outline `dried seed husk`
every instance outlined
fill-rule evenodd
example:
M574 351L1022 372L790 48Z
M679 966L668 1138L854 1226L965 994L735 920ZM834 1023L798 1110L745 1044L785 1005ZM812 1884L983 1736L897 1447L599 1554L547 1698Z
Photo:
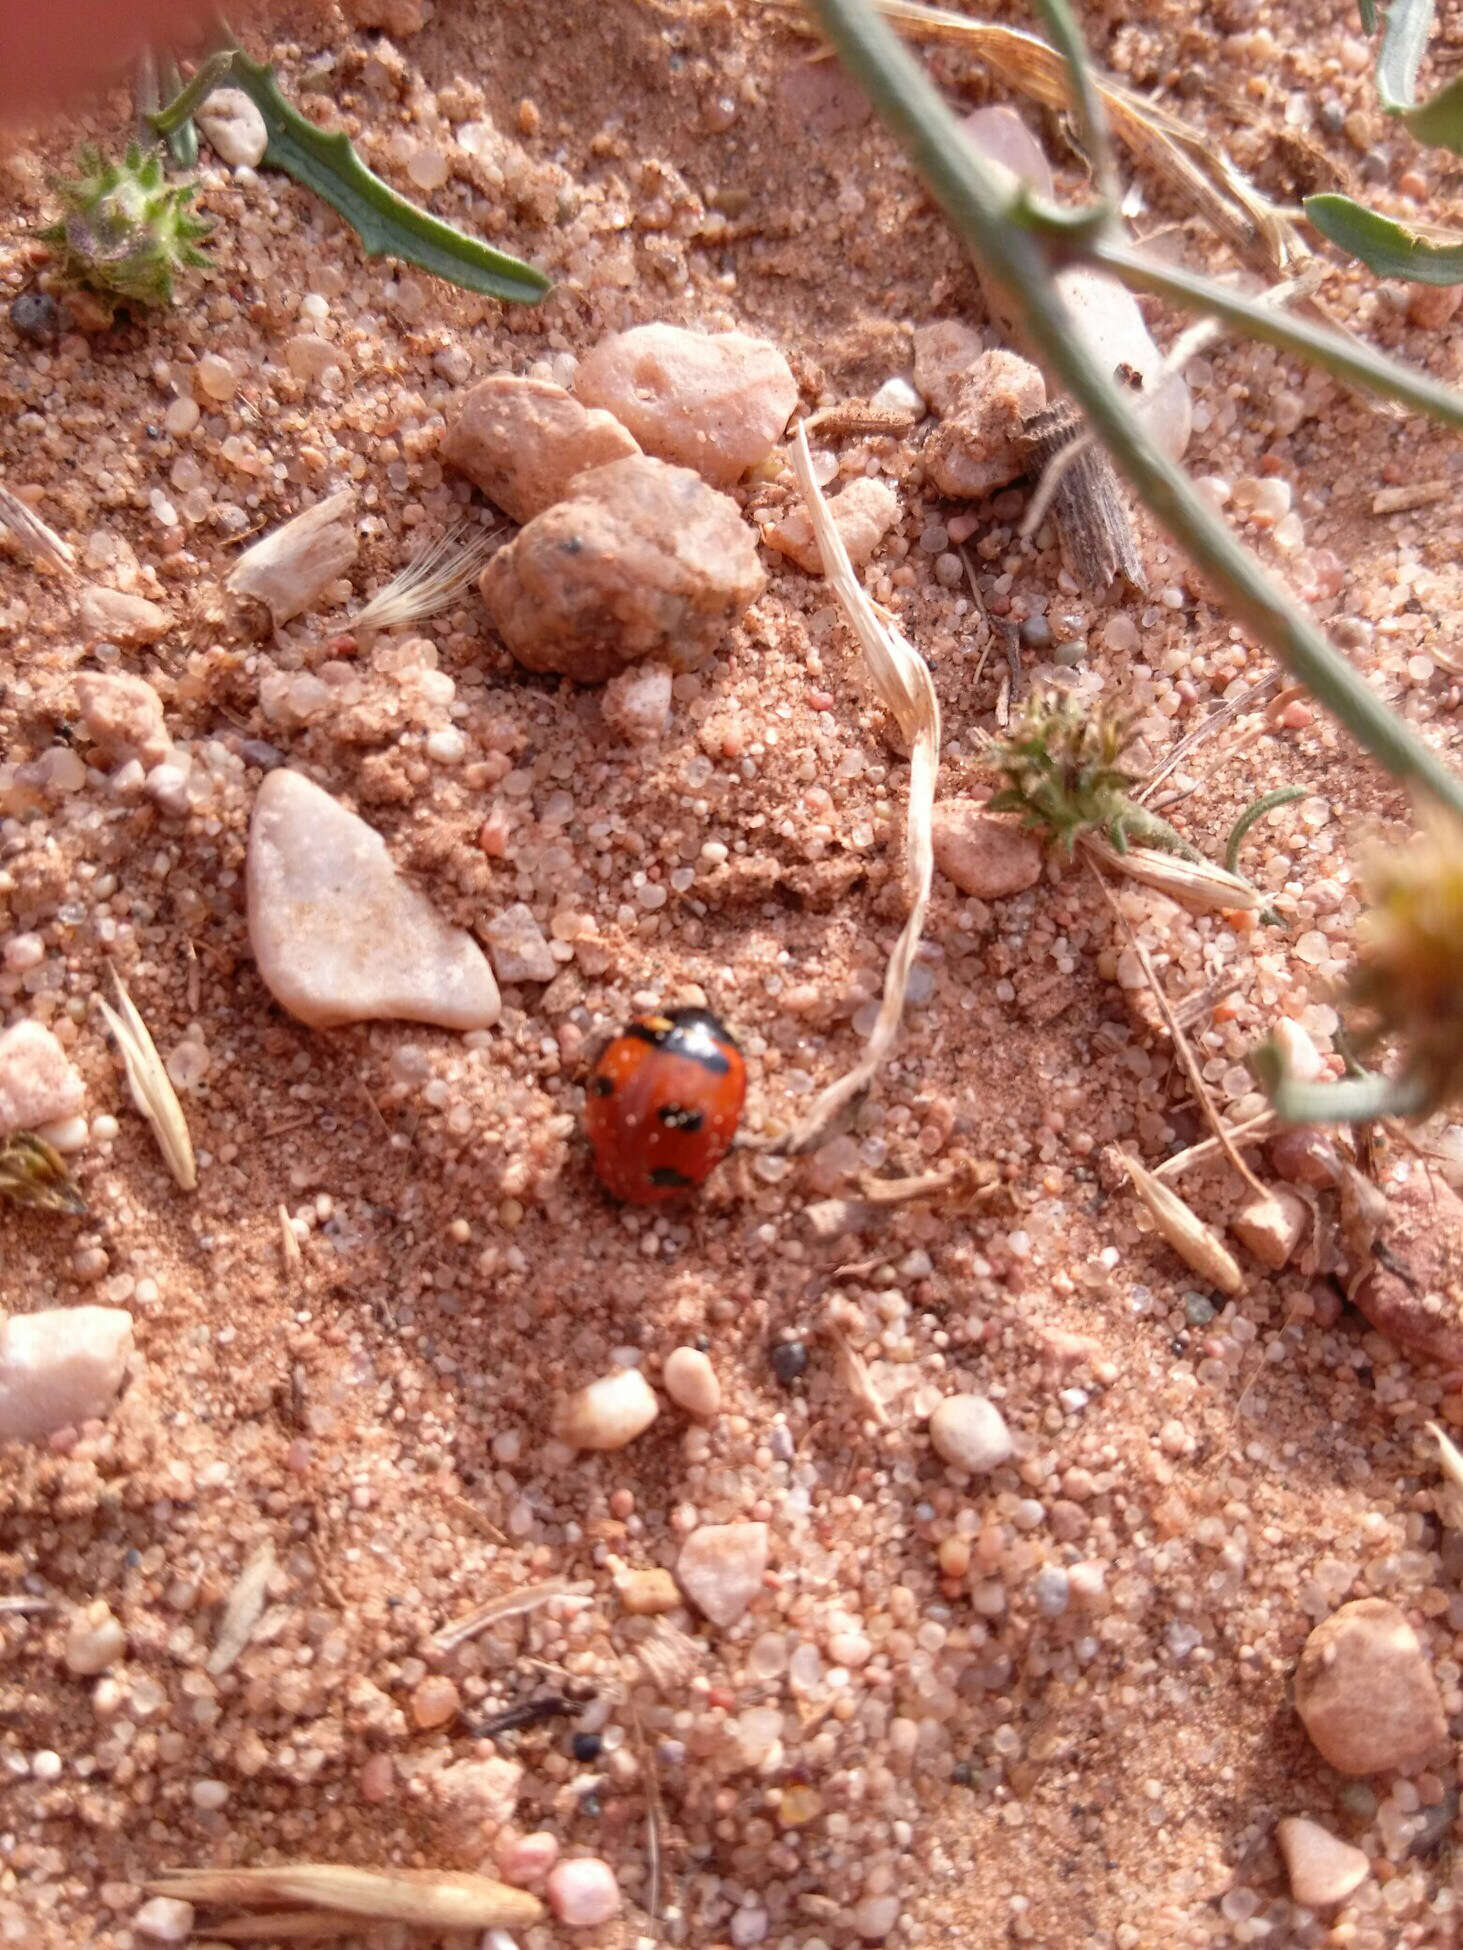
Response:
M1169 1187L1120 1149L1117 1155L1161 1235L1196 1273L1226 1295L1233 1296L1243 1290L1244 1280L1238 1263L1215 1233Z
M1103 866L1163 893L1187 909L1197 913L1251 911L1261 906L1262 898L1255 888L1218 866L1207 862L1192 862L1158 849L1132 846L1121 852L1098 834L1089 830L1079 835L1078 844Z
M1070 452L1083 430L1083 416L1070 402L1061 401L1024 422L1021 447L1032 472L1044 473L1056 463L1062 468L1051 490L1050 509L1076 577L1090 594L1102 594L1120 574L1134 590L1146 590L1146 574L1117 474L1102 448L1088 441L1075 455Z
M237 1907L304 1906L377 1921L393 1921L436 1931L528 1928L543 1916L542 1904L530 1894L479 1874L443 1870L365 1869L347 1865L298 1863L251 1869L179 1871L148 1883L148 1893L198 1904L224 1904Z
M416 556L348 622L355 635L364 636L401 628L440 612L464 594L506 533L501 527L485 532L461 522Z
M359 546L353 518L355 492L344 488L296 516L262 538L238 559L225 581L228 590L265 606L276 629L309 607L325 586L339 577L355 560Z
M208 1940L243 1942L260 1941L303 1941L322 1940L357 1934L361 1928L359 1918L342 1912L309 1909L236 1916L206 1925Z
M248 1643L263 1612L268 1583L276 1562L272 1541L266 1540L245 1565L229 1594L219 1626L214 1649L206 1663L206 1672L216 1677L228 1671Z
M1430 1421L1425 1427L1438 1443L1439 1463L1444 1482L1434 1494L1435 1511L1440 1518L1451 1529L1463 1529L1463 1454L1439 1425Z
M99 1007L121 1051L134 1104L151 1125L162 1154L179 1186L189 1192L197 1188L197 1170L191 1138L179 1100L149 1031L115 967L111 970L119 1004L115 1011L103 998L97 998Z

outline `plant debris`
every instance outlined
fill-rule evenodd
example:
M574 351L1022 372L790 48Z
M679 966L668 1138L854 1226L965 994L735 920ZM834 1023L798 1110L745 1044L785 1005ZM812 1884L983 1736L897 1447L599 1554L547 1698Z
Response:
M462 522L421 552L350 620L349 629L358 636L401 628L448 609L469 587L501 539L503 529L477 530Z
M247 1645L263 1613L268 1586L276 1561L272 1540L266 1540L247 1562L231 1590L220 1619L214 1647L206 1663L206 1670L212 1677L219 1677L230 1669Z
M47 1142L30 1132L15 1132L0 1140L0 1198L18 1206L75 1216L85 1216L88 1210L84 1196L73 1181L61 1155Z
M450 1625L442 1628L428 1640L429 1649L436 1657L445 1657L498 1622L526 1614L559 1598L577 1598L587 1602L587 1595L566 1580L550 1580L515 1592L502 1594Z
M22 501L0 484L0 531L18 550L32 561L68 575L76 574L74 554L69 545Z
M1104 593L1119 574L1136 592L1147 590L1146 573L1116 472L1102 447L1083 439L1084 420L1075 406L1063 400L1024 421L1022 446L1034 471L1057 470L1049 504L1076 577L1091 594Z
M1224 1294L1232 1296L1242 1291L1245 1283L1237 1261L1214 1232L1170 1188L1120 1148L1115 1148L1116 1155L1163 1238L1193 1270Z
M115 1010L101 997L97 1004L121 1051L134 1105L152 1126L157 1143L178 1185L187 1192L197 1189L197 1173L192 1141L178 1097L147 1026L137 1010L120 975L113 966L112 972L117 998Z
M297 1863L261 1868L179 1870L147 1884L150 1893L191 1903L264 1908L305 1906L378 1922L399 1922L415 1928L445 1931L529 1928L543 1916L543 1907L535 1896L482 1875L450 1870L369 1869L337 1864Z

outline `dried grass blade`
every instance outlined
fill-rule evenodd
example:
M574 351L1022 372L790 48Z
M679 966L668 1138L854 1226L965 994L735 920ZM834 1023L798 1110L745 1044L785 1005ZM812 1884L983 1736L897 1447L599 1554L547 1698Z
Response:
M441 612L467 590L505 531L473 529L466 523L459 523L419 554L364 606L347 626L356 634L370 634L400 627Z
M558 1598L583 1598L587 1596L566 1580L550 1580L515 1592L502 1594L432 1635L427 1644L429 1650L439 1656L446 1656L500 1621L526 1614Z
M894 718L910 755L906 841L906 871L913 893L909 916L888 961L880 1010L863 1058L845 1075L821 1092L782 1148L793 1154L816 1146L837 1116L869 1086L893 1043L900 1024L910 974L921 939L933 880L932 817L940 747L940 710L932 679L922 658L893 624L881 618L859 583L815 479L805 432L800 424L791 447L792 460L821 555L825 576L841 603L863 653L864 664L877 695Z
M1209 862L1195 863L1156 849L1131 847L1121 853L1093 830L1081 833L1077 844L1101 865L1161 892L1189 910L1200 913L1256 910L1262 903L1262 896L1248 883Z
M1233 1297L1243 1289L1244 1281L1239 1265L1212 1229L1205 1225L1185 1202L1135 1160L1119 1149L1117 1155L1161 1235L1189 1266L1222 1292Z
M219 1625L214 1648L206 1663L206 1671L215 1678L228 1671L245 1648L263 1613L269 1580L275 1567L276 1559L272 1541L266 1540L245 1565L228 1596Z
M197 1188L197 1172L191 1137L178 1098L153 1040L115 966L112 971L119 1007L115 1010L101 997L97 1002L122 1054L133 1102L152 1127L160 1149L178 1185L189 1192Z
M64 574L74 575L76 571L73 551L34 511L7 489L0 485L0 529L20 552L36 563L42 563Z
M1222 1148L1219 1137L1209 1137L1164 1160L1154 1168L1154 1175L1162 1180L1177 1177L1187 1170L1219 1154ZM1224 1136L1230 1144L1260 1144L1277 1128L1278 1120L1273 1111L1267 1109L1242 1124L1226 1127Z
M299 1863L252 1869L178 1871L148 1884L149 1893L201 1904L223 1904L244 1908L305 1907L439 1931L528 1928L543 1916L542 1904L526 1892L470 1872L423 1870L374 1870L334 1864Z

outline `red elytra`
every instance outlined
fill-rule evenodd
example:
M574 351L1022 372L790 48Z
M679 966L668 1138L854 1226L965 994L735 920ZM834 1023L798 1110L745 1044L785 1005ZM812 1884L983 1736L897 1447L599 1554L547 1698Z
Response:
M746 1069L736 1041L714 1015L698 1007L641 1015L610 1041L592 1066L586 1096L585 1127L599 1177L612 1196L632 1204L651 1204L673 1199L701 1184L730 1149L744 1102Z

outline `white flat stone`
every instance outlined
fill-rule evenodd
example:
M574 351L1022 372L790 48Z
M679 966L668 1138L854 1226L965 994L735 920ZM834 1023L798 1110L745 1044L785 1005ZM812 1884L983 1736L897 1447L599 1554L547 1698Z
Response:
M688 1600L712 1623L724 1629L734 1625L744 1614L761 1589L768 1554L768 1526L762 1522L743 1522L699 1527L688 1536L677 1560L676 1577Z
M443 921L424 896L400 877L379 834L304 776L285 767L267 774L256 798L246 866L250 942L263 980L281 1006L315 1028L369 1019L410 1019L462 1031L492 1026L501 1012L497 984L483 951L468 933Z
M84 1084L53 1032L38 1023L24 1019L0 1035L0 1134L39 1127L68 1120L83 1108Z
M85 1304L0 1319L0 1441L35 1441L58 1429L105 1415L121 1383L132 1344L132 1316L125 1310Z

